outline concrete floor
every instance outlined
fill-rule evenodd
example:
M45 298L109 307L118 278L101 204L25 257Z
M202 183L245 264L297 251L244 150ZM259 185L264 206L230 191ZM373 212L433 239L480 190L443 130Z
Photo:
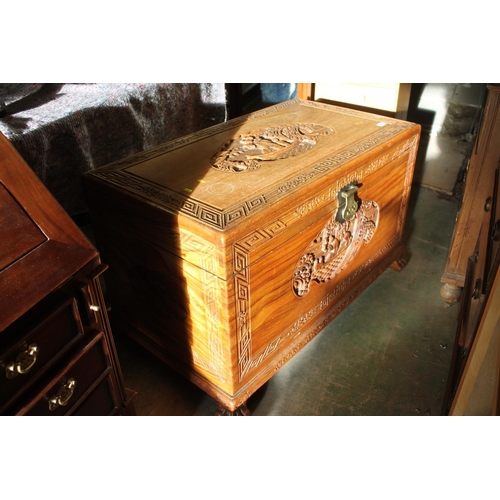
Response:
M408 265L399 273L388 269L327 327L247 401L253 416L316 415L373 415L440 415L455 334L458 306L446 307L440 297L441 278L459 202L435 191L413 185L405 236L411 255ZM213 416L219 407L215 400L171 370L149 353L115 331L117 347L126 384L138 393L135 402L138 415Z

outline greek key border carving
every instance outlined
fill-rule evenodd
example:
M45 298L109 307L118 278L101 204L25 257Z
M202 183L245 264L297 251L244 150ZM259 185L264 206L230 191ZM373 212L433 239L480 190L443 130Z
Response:
M248 369L248 366L251 361L252 351L251 325L250 324L251 319L250 300L250 277L249 252L235 244L233 247L233 256L234 266L237 273L235 276L235 291L236 313L237 335L238 361L240 381Z

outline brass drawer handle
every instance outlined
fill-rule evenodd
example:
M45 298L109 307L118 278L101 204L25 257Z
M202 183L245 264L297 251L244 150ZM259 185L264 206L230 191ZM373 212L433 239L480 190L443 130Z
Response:
M16 360L7 365L5 369L6 373L6 377L9 379L15 378L19 374L27 374L31 369L34 365L37 359L38 351L38 346L35 344L30 344L28 349L18 354Z
M58 391L49 401L49 410L52 411L56 410L59 406L66 406L73 395L76 384L76 379L70 378Z

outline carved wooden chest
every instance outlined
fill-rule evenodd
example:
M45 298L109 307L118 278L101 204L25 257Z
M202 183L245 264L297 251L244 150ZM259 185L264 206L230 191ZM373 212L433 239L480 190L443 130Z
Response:
M401 265L402 237L421 127L407 122L309 101L292 100L173 141L97 170L84 177L99 250L110 267L106 281L116 325L219 401L221 414L246 413L245 401L364 290L387 267Z

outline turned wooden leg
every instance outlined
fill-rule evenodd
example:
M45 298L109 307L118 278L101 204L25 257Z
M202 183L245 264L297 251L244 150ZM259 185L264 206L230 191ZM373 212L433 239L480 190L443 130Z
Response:
M251 414L246 405L244 404L243 404L234 410L230 410L221 405L219 405L219 409L216 413L216 416L250 416Z
M462 293L462 288L458 286L446 283L441 287L440 294L442 299L449 305L453 304L459 301Z

